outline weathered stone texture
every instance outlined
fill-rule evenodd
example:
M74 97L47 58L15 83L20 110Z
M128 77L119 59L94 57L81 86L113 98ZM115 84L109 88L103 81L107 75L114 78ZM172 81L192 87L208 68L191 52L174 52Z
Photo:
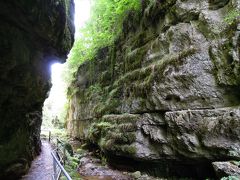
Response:
M232 176L236 178L234 179L239 179L240 177L240 170L239 165L235 164L237 163L231 162L214 162L212 163L218 177L218 178Z
M57 61L64 62L65 58L73 43L74 34L73 17L74 6L73 1L67 0L43 0L39 1L33 0L20 0L16 1L12 0L0 1L0 16L1 20L0 25L0 92L0 179L6 176L7 180L25 173L29 166L31 161L40 151L41 146L39 137L40 133L42 104L50 87L50 65Z
M161 1L156 0L146 4L142 15L130 12L123 24L123 33L112 47L107 47L100 50L94 60L83 64L79 67L76 81L70 90L71 102L68 124L70 134L98 145L101 150L116 157L129 158L146 162L158 162L166 166L164 175L174 175L172 168L185 165L187 169L179 168L175 175L179 176L194 173L194 167L198 177L205 178L210 174L203 174L200 169L205 167L205 171L214 171L210 167L212 162L222 160L240 160L240 143L239 108L240 102L239 59L240 43L239 18L229 24L223 19L233 10L240 10L240 4L238 0L215 1L201 0L189 0L183 1L179 0Z

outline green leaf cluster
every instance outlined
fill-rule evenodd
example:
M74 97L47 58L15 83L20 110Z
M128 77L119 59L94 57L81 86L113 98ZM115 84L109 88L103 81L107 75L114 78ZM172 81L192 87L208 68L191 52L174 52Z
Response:
M227 176L229 177L224 177L220 179L222 180L239 180L239 177L235 176Z
M76 39L73 47L68 58L67 63L66 69L64 73L64 78L66 82L70 83L72 80L74 74L81 63L87 60L93 59L98 49L104 47L111 45L114 41L117 36L121 33L122 29L122 25L124 18L128 11L133 10L140 10L140 0L91 0L91 10L90 19L86 23L84 27L78 30L80 35Z
M233 9L235 10L230 11L227 16L226 16L224 20L226 21L224 22L227 22L229 24L233 23L237 18L240 18L240 11L237 9Z

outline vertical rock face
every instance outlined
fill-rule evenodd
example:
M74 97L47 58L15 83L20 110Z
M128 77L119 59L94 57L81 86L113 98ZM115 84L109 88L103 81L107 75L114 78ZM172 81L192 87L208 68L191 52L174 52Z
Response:
M40 132L42 104L46 97L46 94L50 87L49 81L50 79L50 65L55 61L63 62L74 41L74 30L73 19L74 5L72 0L43 0L39 1L33 0L28 1L24 0L14 1L14 0L0 1L0 16L1 20L0 25L0 109L0 177L13 178L20 175L26 171L31 161L40 151L40 141L39 136Z
M114 165L121 162L121 159L128 159L128 163L135 161L136 168L146 170L156 175L165 176L178 176L182 177L189 176L202 179L210 176L214 176L211 161L240 160L240 78L240 66L239 62L240 40L239 18L229 24L224 20L232 10L240 11L240 2L236 0L176 0L160 1L156 0L146 4L142 15L130 12L123 25L123 33L114 46L101 49L93 61L82 64L79 68L76 81L70 90L71 102L68 125L69 132L75 137L81 138L97 145L107 155L110 162Z

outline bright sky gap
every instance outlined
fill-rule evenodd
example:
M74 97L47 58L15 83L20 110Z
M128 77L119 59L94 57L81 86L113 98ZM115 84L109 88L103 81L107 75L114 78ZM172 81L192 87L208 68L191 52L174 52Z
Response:
M52 113L52 118L55 118L61 111L64 107L65 104L67 100L65 95L64 88L65 85L62 79L62 73L64 65L65 64L55 63L51 65L51 75L52 87L49 96L49 98L45 101L45 105L50 104L52 108L48 110ZM75 37L76 39L79 35L79 29L84 26L85 22L89 19L90 13L90 0L74 0L75 2L75 17L74 21L75 25Z

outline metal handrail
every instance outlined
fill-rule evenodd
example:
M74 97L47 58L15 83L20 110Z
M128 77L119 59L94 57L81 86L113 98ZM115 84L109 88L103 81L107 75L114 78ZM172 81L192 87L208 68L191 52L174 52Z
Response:
M54 149L51 153L51 154L53 158L53 166L54 174L52 175L52 179L55 180L59 180L62 172L63 174L67 179L68 180L72 180L72 179L64 168L62 164L61 163L65 164L65 156L66 158L65 152L65 148L63 151L59 148L58 147L58 142L62 143L62 141L57 138L57 148ZM41 130L42 131L49 131L49 136L48 138L49 142L50 142L52 138L51 135L51 131L47 130L43 130L45 129ZM62 158L58 151L62 151L60 152L64 155L63 156ZM59 155L58 156L57 158L55 154ZM59 172L57 168L57 167L59 167Z
M53 158L54 173L55 174L51 177L55 180L55 179L58 180L60 177L62 171L64 175L67 179L68 180L72 180L72 179L62 165L56 156L54 152L55 151L51 152L51 154ZM57 172L57 165L60 169L58 173Z

